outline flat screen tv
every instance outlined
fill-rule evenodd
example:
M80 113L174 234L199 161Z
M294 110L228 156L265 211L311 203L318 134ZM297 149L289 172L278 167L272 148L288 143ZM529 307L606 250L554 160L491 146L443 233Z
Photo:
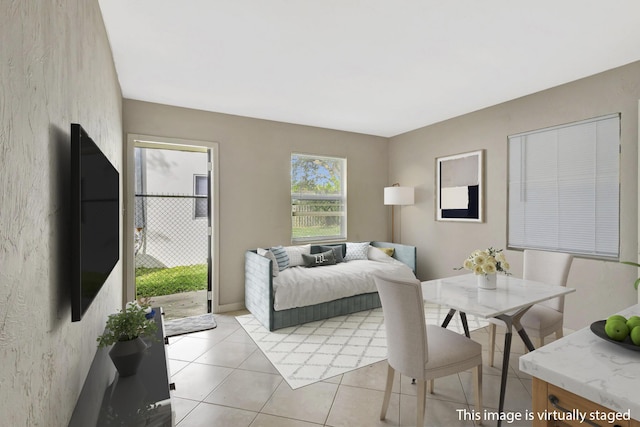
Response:
M119 259L119 219L119 173L96 144L79 124L71 124L71 272L71 293L72 321L79 321L87 310L104 284Z

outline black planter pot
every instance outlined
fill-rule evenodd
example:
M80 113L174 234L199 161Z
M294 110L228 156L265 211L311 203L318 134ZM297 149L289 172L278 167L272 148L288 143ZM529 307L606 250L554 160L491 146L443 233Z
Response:
M144 356L147 345L140 337L126 341L117 341L109 352L109 354L120 376L123 377L130 376L136 374L138 368Z

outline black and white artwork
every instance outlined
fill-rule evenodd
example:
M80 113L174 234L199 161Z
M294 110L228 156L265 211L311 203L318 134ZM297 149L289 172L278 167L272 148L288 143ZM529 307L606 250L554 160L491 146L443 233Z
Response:
M466 153L436 158L436 191L437 205L436 219L440 221L452 221L483 222L483 165L484 149Z

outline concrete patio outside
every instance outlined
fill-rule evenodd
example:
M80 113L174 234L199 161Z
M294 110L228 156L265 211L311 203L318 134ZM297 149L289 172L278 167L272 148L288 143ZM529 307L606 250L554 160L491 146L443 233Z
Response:
M167 295L151 297L150 302L153 307L162 307L165 314L165 320L169 320L174 319L205 314L207 313L207 290L200 290Z

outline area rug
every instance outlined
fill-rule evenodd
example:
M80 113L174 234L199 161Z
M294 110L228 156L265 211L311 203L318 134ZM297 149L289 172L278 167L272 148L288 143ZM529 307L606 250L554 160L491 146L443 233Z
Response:
M164 323L164 328L165 336L168 337L176 336L184 334L208 330L215 328L217 325L213 315L209 313L203 315L186 317L178 319L169 320Z
M250 314L235 317L240 324L283 377L292 389L298 388L384 360L387 356L386 339L382 309L374 309L282 329L270 332ZM428 324L441 324L449 309L431 304L425 304L425 317ZM468 315L467 318L470 331L487 325L487 321ZM463 333L463 328L458 315L449 323L449 329Z

